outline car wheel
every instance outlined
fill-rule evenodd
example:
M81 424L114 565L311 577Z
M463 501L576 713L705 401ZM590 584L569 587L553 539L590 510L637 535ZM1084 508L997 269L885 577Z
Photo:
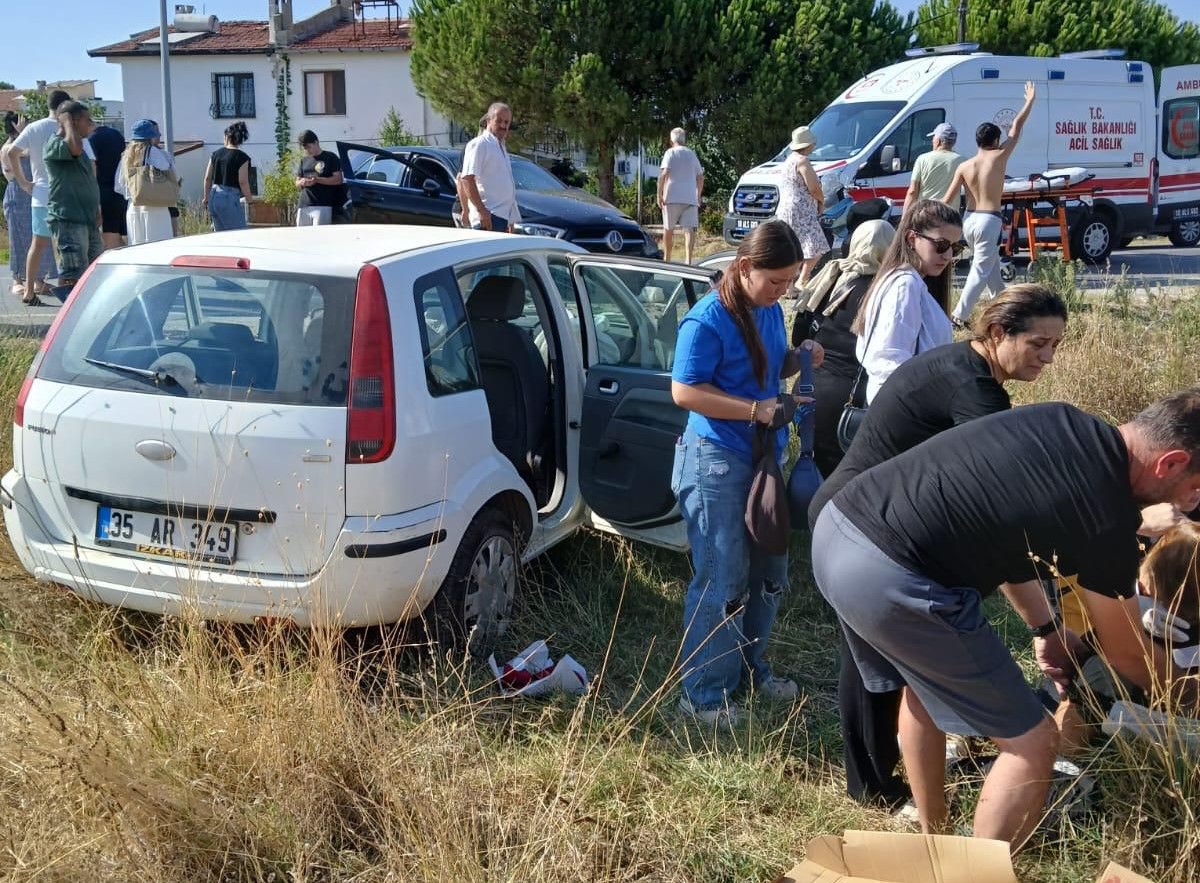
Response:
M1168 237L1174 247L1194 247L1200 244L1200 219L1191 219L1174 222L1170 231Z
M1113 222L1103 213L1095 212L1090 215L1080 224L1072 242L1072 256L1094 264L1102 263L1109 257L1115 243Z
M474 656L483 656L492 651L507 629L516 595L520 556L512 519L498 509L488 508L479 513L469 526L458 548L447 575L434 600L433 637L443 647L465 648Z

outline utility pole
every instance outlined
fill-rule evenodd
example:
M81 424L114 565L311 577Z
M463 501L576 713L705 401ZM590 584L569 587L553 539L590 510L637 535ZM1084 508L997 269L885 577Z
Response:
M967 0L959 0L958 11L958 42L963 43L967 41L967 18L968 4Z
M636 177L636 186L637 190L636 205L636 220L640 226L642 222L643 162L643 147L641 139L639 137L638 148L638 165Z
M160 58L163 111L162 128L165 148L169 157L174 155L173 125L171 95L169 48L167 17L167 0L160 0Z

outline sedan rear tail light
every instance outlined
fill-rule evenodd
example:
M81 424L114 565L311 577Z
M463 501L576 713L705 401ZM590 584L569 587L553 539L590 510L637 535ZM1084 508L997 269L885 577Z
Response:
M13 420L15 425L21 428L24 424L24 411L27 398L45 355L63 322L67 313L76 302L96 264L94 261L86 269L74 286L66 301L55 317L36 354L19 391L14 408Z
M379 269L373 265L367 265L359 272L352 329L348 401L347 464L377 463L386 460L394 449L396 434L395 384L390 321L384 285Z

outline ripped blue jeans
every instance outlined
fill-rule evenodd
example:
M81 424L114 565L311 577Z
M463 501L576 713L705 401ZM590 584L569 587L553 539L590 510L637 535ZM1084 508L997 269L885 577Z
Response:
M688 588L684 604L684 631L680 661L684 694L698 710L723 706L748 673L757 685L772 674L764 659L767 642L787 583L787 555L763 555L747 536L744 517L753 471L749 459L701 437L689 428L677 443L671 484L687 524L695 575Z

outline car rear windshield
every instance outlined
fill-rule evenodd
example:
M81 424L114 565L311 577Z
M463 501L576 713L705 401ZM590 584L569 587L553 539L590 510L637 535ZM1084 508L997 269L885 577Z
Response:
M82 386L133 390L145 393L195 398L325 406L345 405L355 285L352 279L272 273L107 264L96 266L70 308L38 372L39 378Z

